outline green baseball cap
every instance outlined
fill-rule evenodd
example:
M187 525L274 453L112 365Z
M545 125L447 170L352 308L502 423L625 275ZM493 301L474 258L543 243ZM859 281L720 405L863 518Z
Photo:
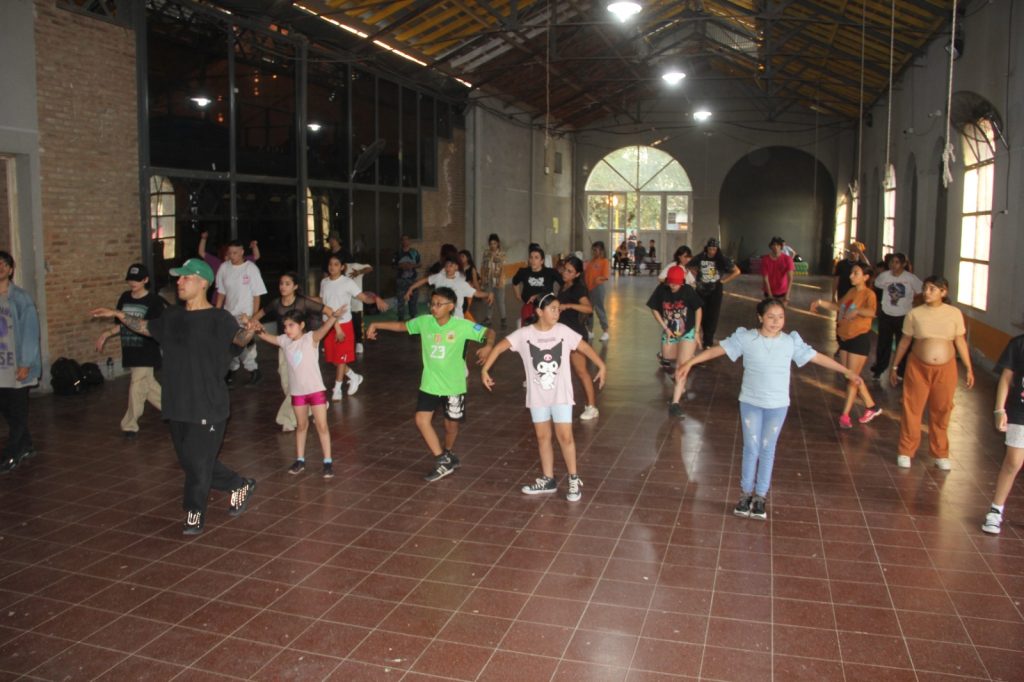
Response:
M174 276L182 276L197 275L212 284L214 280L214 273L210 265L203 260L198 258L191 258L183 263L181 267L170 269L170 274Z

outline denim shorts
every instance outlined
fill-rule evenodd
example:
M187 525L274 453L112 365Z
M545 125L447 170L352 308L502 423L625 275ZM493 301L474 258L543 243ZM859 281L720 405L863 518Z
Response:
M541 423L549 421L556 423L572 423L572 405L566 404L562 404L536 408L529 407L533 423Z
M1013 448L1024 449L1024 425L1014 424L1008 424L1005 439L1005 445Z
M663 345L674 345L686 341L694 341L695 337L696 327L694 327L680 336L669 336L663 332L661 339Z

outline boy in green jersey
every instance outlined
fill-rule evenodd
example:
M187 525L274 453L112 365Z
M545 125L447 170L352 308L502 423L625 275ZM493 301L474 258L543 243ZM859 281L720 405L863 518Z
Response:
M370 325L366 333L367 339L376 340L378 330L418 334L421 338L423 370L417 403L415 423L435 459L435 467L423 478L431 483L450 474L461 465L452 450L458 433L458 423L465 419L465 400L467 389L467 371L464 358L466 341L480 342L486 339L485 345L477 351L478 364L485 362L496 341L494 331L469 321L453 317L457 299L455 292L447 287L438 287L430 298L430 314L419 316L407 322L375 322ZM444 449L432 425L433 412L440 406L444 406Z

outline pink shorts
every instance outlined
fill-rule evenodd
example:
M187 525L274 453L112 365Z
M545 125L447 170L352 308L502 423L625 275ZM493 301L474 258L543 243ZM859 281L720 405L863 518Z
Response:
M328 363L337 365L350 363L356 360L354 331L354 327L352 321L339 323L345 335L344 341L338 342L334 332L328 332L324 339L324 346L325 358Z
M326 391L318 391L310 394L300 395L291 395L291 403L293 407L326 405L328 401L327 400Z

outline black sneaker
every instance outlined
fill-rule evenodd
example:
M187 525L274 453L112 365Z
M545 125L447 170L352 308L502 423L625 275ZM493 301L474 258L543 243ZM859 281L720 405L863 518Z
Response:
M754 496L750 508L750 518L761 520L766 520L767 516L765 498L758 496Z
M528 495L544 494L557 492L557 483L553 477L542 476L536 479L534 483L530 485L526 485L521 488L521 492Z
M184 535L198 535L203 532L205 518L204 512L198 511L187 511L185 520L183 524L182 531Z
M234 377L238 370L230 371L226 376L225 381L229 388L234 386Z
M458 458L450 451L446 450L440 457L436 458L436 463L434 467L428 474L424 476L424 481L433 482L452 474L460 465Z
M744 518L749 518L751 514L752 496L747 495L743 495L739 500L733 511L734 515Z
M675 402L670 403L668 410L671 417L679 418L684 416L684 411L681 403Z
M257 384L261 382L262 378L262 372L258 369L254 369L250 374L248 385L252 386Z
M248 506L257 482L253 479L244 479L243 486L231 491L231 496L228 514L233 517L238 516L245 512Z
M0 473L7 473L13 470L17 467L19 461L15 456L11 456L0 460Z
M133 439L137 437L138 433L137 431L122 431L124 438L129 439Z
M323 466L322 475L324 479L330 479L334 477L333 464L332 462L324 462Z
M296 475L304 471L305 465L304 459L296 459L291 466L288 471L289 474Z

